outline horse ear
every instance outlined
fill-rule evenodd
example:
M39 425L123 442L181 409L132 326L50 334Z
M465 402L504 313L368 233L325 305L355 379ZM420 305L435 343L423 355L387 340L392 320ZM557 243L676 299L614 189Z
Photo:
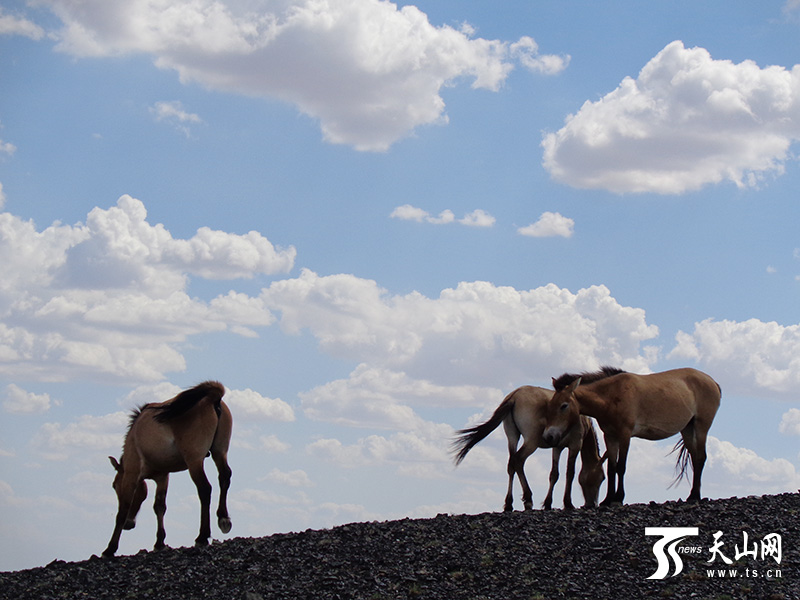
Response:
M577 377L579 378L575 379L569 387L569 392L571 393L575 391L580 384L581 382L582 377Z
M121 472L122 468L118 461L112 456L108 457L113 467L114 467L116 471Z

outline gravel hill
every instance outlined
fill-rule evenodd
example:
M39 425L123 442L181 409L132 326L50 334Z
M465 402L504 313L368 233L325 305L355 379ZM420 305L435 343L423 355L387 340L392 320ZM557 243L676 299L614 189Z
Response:
M800 494L782 495L708 501L693 505L678 502L630 505L605 509L493 513L346 525L327 530L275 535L261 538L236 538L204 548L169 549L106 560L96 558L74 563L56 561L42 568L0 574L0 599L179 599L270 600L274 599L357 600L431 599L454 600L501 600L670 598L787 600L800 598L800 553L798 536ZM645 527L696 526L700 533L682 542L683 572L660 580L647 579L658 567L652 548L658 537L645 536ZM772 532L781 535L780 564L774 550L762 555L761 542ZM715 532L721 532L719 551L733 562L728 566L713 549ZM752 551L755 542L756 556L741 554L746 549Z

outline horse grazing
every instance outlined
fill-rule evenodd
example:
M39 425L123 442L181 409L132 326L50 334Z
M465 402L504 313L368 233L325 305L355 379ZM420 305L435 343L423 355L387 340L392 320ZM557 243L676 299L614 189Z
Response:
M674 448L680 450L676 469L679 473L676 482L685 475L690 457L693 471L693 485L687 501L699 501L702 470L706 459L706 444L707 434L721 402L721 388L709 375L689 367L645 375L632 374L605 366L600 372L578 375L565 374L553 381L555 392L548 404L544 442L551 446L559 446L582 415L595 417L604 435L608 459L608 476L607 495L601 505L623 502L624 496L624 478L631 437L653 440L665 439L679 432L682 437Z
M509 458L507 469L509 479L504 511L513 511L513 480L516 473L523 489L523 503L526 510L532 509L532 492L524 472L524 462L538 447L545 447L542 443L546 409L553 392L540 387L524 386L512 392L503 400L488 421L478 426L458 431L453 443L454 460L457 466L465 458L470 449L490 434L502 421L508 443ZM596 506L600 485L605 478L594 428L590 420L584 417L571 424L568 432L553 448L548 492L543 504L544 509L551 509L554 487L559 477L559 459L564 448L568 448L567 475L564 499L564 509L572 509L572 483L574 478L577 453L581 452L582 464L579 480L585 500L584 507ZM521 435L524 439L522 446L516 449Z
M227 462L227 454L232 430L232 415L222 399L225 392L223 385L215 381L207 381L181 393L166 402L146 404L132 412L121 459L109 458L117 472L113 484L118 500L118 509L113 534L102 556L111 558L117 550L122 529L132 529L139 510L147 495L146 478L156 482L154 509L158 524L155 551L164 548L166 534L163 521L166 510L166 498L169 473L188 470L197 489L201 504L201 524L199 534L195 541L196 546L206 545L210 536L210 506L212 489L203 469L204 458L210 453L219 471L220 497L217 513L219 529L226 534L231 528L226 501L232 471Z

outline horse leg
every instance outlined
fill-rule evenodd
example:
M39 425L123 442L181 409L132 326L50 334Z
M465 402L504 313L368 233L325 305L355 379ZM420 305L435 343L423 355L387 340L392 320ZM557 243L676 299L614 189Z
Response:
M203 457L192 461L189 465L189 469L190 475L196 487L201 506L200 517L201 515L201 522L199 534L195 541L195 546L203 546L208 544L208 540L210 536L210 508L212 488L205 474L203 466Z
M165 541L166 533L164 525L164 516L166 512L166 498L169 478L169 474L165 473L154 478L156 485L155 499L153 507L157 520L157 535L156 542L154 546L154 550L159 550L165 548Z
M504 427L507 439L509 457L507 466L508 482L508 486L504 504L504 511L509 512L513 511L513 482L516 471L516 458L517 446L520 437L520 433L513 423L508 423L508 418L504 422Z
M118 548L122 530L134 529L135 523L135 517L147 493L146 485L143 480L138 479L138 475L131 476L127 474L120 483L117 489L118 503L118 509L115 520L115 526L110 540L106 548L101 555L106 558L114 556Z
M560 458L563 447L554 447L552 450L552 461L551 470L549 476L549 485L548 492L543 503L543 508L549 511L552 507L553 491L556 483L559 477L559 466Z
M218 509L216 515L218 519L218 525L222 533L226 534L231 530L232 524L228 513L227 504L227 495L231 479L232 471L228 464L226 454L221 452L215 452L212 448L212 457L217 467L219 478L220 492Z
M516 472L522 486L523 492L523 504L525 510L533 510L533 494L524 471L524 464L527 459L536 449L538 445L526 440L516 454L515 460Z
M572 497L572 486L574 479L576 467L576 462L579 451L579 447L569 447L568 451L567 470L565 486L564 503L564 510L572 510L574 506L571 499Z
M694 422L690 427L685 428L681 433L684 441L684 445L688 451L691 459L693 474L693 484L690 494L687 499L687 502L699 502L701 498L700 490L702 473L707 456L706 449L706 441L707 435L706 431L701 431Z
M605 498L600 504L601 507L609 506L616 501L616 487L617 465L617 459L619 451L619 444L617 440L605 436L606 451L607 457L607 493Z
M626 465L630 442L630 438L626 438L621 441L619 447L617 465L617 487L616 491L615 502L622 504L625 495L624 486L624 477L626 470Z

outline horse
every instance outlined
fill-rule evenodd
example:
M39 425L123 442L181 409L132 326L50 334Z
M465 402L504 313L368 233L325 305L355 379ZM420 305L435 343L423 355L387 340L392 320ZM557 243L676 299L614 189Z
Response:
M452 450L456 466L461 463L472 447L485 438L502 422L508 442L509 457L507 471L509 478L504 507L505 512L513 510L513 480L516 473L523 489L523 502L525 510L532 510L532 492L524 472L524 463L537 448L542 447L545 411L553 392L540 387L523 386L507 395L487 422L474 427L457 431ZM564 509L573 509L572 498L572 483L574 478L577 453L581 452L582 464L579 480L585 500L584 507L596 506L601 483L605 479L594 428L589 418L581 418L571 425L567 434L553 448L548 492L542 506L548 510L552 507L553 489L559 477L559 459L564 448L568 448L567 475L564 499ZM522 446L516 449L521 435L524 439Z
M107 558L113 556L118 548L121 531L133 528L140 508L147 495L146 479L154 479L156 486L155 500L153 506L157 519L157 534L154 550L164 549L166 534L163 521L166 510L166 498L169 474L187 469L197 489L201 505L201 522L199 534L195 541L196 546L207 546L210 535L210 508L212 488L203 469L204 459L210 454L216 465L219 475L220 495L217 513L219 530L227 534L232 526L226 502L232 472L226 459L232 430L232 417L229 409L222 399L225 389L220 382L206 381L177 395L166 402L146 404L132 411L120 461L109 455L109 459L116 472L113 487L117 494L118 506L113 534L102 556Z
M676 468L676 483L686 475L690 458L693 472L693 483L687 502L700 502L701 477L706 458L706 436L721 403L721 386L707 374L692 368L684 368L644 375L629 373L610 367L605 367L599 371L580 375L566 374L552 380L555 392L548 404L545 430L543 437L545 444L555 447L561 444L579 418L584 415L595 418L604 435L608 458L608 477L607 494L600 506L624 502L624 478L631 437L653 440L665 439L680 432L681 436L673 451L679 450Z

